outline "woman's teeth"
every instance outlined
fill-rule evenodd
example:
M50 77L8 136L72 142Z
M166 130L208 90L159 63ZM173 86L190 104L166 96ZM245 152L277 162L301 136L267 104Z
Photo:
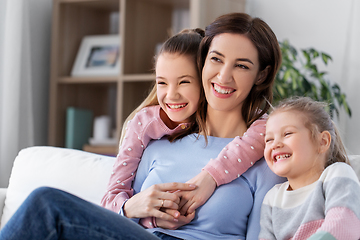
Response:
M233 92L233 90L231 89L226 89L222 88L219 86L215 84L214 83L214 87L215 91L221 94L229 94Z

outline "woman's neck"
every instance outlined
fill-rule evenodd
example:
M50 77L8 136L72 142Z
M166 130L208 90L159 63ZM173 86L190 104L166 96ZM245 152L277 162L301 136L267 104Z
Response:
M221 111L217 111L209 108L207 112L206 126L208 135L216 137L227 138L233 138L237 136L241 136L245 133L247 129L246 124L243 118L241 113L238 111L227 112L225 113Z

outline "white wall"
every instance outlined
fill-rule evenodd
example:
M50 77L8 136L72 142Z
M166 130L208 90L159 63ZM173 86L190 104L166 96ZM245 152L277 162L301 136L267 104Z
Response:
M34 145L47 145L48 123L49 80L50 78L50 60L51 40L52 0L30 0L31 4L29 4L30 20L30 37L31 53L32 77L33 83L32 87L33 95L34 125Z
M20 149L35 145L47 145L48 99L50 56L51 20L52 8L52 0L0 0L0 112L0 149L0 187L5 187L7 186L13 162Z
M352 117L350 118L343 112L337 122L338 127L341 132L344 142L349 154L360 154L360 139L358 136L360 133L360 110L359 106L360 102L360 95L357 90L360 89L360 75L357 71L360 67L360 48L357 43L360 43L360 1L356 0L290 0L247 0L247 13L253 16L259 17L268 23L275 33L280 41L288 39L292 45L299 49L313 47L318 50L328 53L334 60L326 67L324 66L320 69L328 72L328 79L339 84L343 92L345 92L352 111Z

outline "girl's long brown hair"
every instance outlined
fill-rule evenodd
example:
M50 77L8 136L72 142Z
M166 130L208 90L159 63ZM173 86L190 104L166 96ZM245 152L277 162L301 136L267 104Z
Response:
M204 31L199 28L194 29L185 29L173 36L166 40L162 46L159 52L154 58L154 66L156 66L156 63L159 56L164 53L176 54L190 56L193 61L194 65L197 66L197 57L199 46L201 41L204 36ZM157 98L157 90L156 83L154 80L153 86L149 94L146 98L126 119L123 125L120 140L120 146L124 138L128 121L134 118L135 114L145 107L159 105ZM197 127L194 113L192 123L188 129L185 132L177 133L171 136L169 136L169 140L172 141L177 138L182 137L186 135L190 132L196 131ZM200 99L206 98L205 97L201 89ZM199 81L201 82L200 72L198 68Z

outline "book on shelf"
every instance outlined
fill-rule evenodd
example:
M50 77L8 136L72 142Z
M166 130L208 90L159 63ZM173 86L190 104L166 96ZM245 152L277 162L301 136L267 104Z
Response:
M68 148L78 149L81 150L85 144L87 144L92 134L93 120L93 113L91 110L80 108L72 107L68 107L66 111L66 126L65 143L65 147Z

